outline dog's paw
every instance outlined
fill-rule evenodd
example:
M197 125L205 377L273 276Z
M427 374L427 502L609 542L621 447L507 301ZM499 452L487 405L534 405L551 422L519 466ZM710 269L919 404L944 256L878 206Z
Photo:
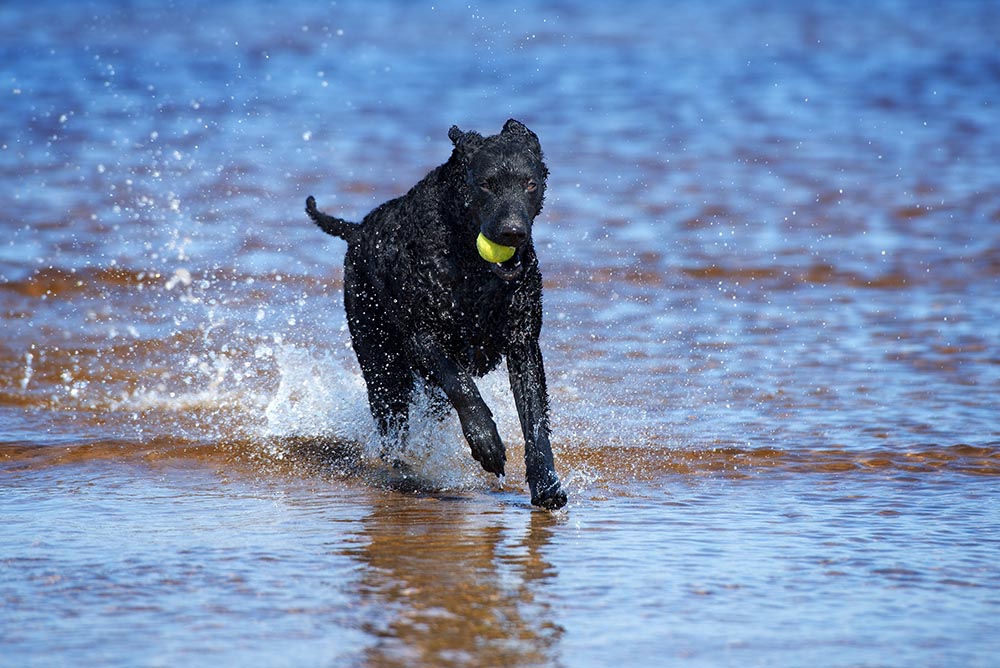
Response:
M494 439L478 439L470 440L470 444L473 458L480 463L485 471L492 473L499 477L505 474L506 453L503 445L499 438Z
M565 506L568 500L567 494L561 487L559 480L553 475L544 487L538 488L534 485L530 485L531 489L531 504L549 510L557 510Z

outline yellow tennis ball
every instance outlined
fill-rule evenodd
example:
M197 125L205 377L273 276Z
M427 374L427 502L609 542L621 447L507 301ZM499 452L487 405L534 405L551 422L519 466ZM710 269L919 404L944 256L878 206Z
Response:
M495 243L480 233L477 238L476 244L479 253L482 258L488 262L495 263L500 263L510 259L515 254L516 248Z

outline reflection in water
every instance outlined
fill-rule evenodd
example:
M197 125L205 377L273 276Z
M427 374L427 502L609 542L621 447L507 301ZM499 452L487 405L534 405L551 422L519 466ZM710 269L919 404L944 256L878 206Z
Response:
M551 608L544 597L545 582L557 576L543 555L558 517L547 513L527 512L519 506L480 512L454 499L391 494L363 521L365 543L354 556L364 563L366 571L360 585L367 630L378 640L367 650L367 666L550 666L557 663L557 647L564 630L552 620Z

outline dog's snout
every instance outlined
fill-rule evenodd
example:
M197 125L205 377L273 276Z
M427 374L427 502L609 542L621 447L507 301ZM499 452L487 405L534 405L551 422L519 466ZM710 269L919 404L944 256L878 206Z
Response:
M528 235L527 228L519 223L515 225L504 225L500 230L496 242L505 246L517 247L524 243Z

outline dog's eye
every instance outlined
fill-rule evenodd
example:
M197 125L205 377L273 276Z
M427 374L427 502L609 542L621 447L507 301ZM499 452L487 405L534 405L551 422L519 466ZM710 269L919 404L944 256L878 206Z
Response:
M528 180L525 186L525 190L530 193L537 191L537 183L533 180Z
M490 190L489 183L485 180L481 180L477 182L478 188L482 191L487 193L491 192Z

